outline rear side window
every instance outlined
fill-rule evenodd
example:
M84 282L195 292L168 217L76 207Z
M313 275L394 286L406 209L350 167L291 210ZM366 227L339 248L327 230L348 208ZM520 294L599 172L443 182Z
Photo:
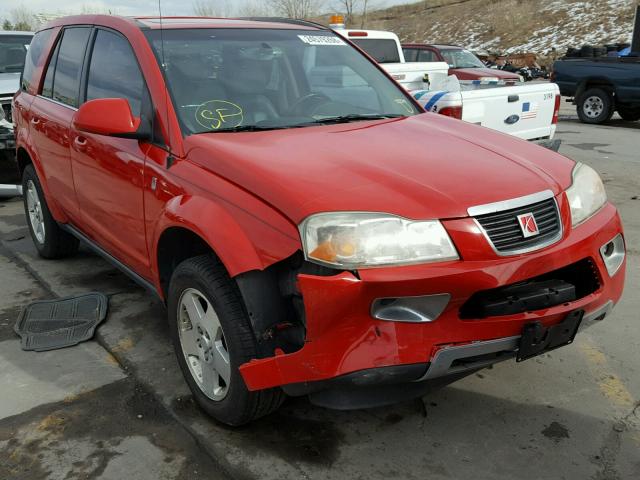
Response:
M400 59L399 55L398 46L395 40L391 39L378 39L350 38L351 41L366 52L379 63L400 63Z
M99 30L96 37L91 58L88 78L86 100L105 98L123 98L127 99L135 116L140 116L144 88L144 80L133 51L128 41L120 35L104 30Z
M420 50L418 54L417 61L420 62L432 62L437 61L437 60L433 51L429 50Z
M24 91L28 89L33 81L33 76L37 66L42 62L45 52L44 50L50 38L53 31L52 29L48 29L36 33L32 39L29 37L20 37L23 48L21 51L18 46L9 53L15 52L15 55L22 55L21 61L24 60L24 68L22 72L21 87ZM26 49L26 59L24 56Z
M53 76L52 94L51 97L55 100L73 107L78 107L78 101L80 81L82 66L86 48L87 41L90 33L90 28L86 27L76 27L65 29L58 51L57 58L51 60L45 79L45 86L47 83L50 69L55 68Z
M58 43L51 58L49 65L46 72L42 90L42 96L52 98L53 92L53 81L55 69L60 43Z
M417 60L417 52L419 52L415 49L404 48L403 50L403 54L406 62L416 62Z

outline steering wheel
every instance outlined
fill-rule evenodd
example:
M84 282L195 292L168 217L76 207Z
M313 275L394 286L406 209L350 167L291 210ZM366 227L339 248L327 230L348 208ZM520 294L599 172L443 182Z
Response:
M325 95L320 93L312 92L301 97L292 104L289 109L289 113L296 115L300 115L305 112L300 112L302 106L308 103L314 102L318 104L318 107L322 103L331 101L331 99Z

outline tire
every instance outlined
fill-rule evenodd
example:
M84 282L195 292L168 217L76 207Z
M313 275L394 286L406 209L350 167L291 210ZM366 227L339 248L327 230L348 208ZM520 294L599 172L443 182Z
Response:
M633 108L625 107L618 107L617 111L624 121L636 121L640 120L640 107Z
M594 50L594 57L602 57L607 56L607 49L602 47L595 47Z
M256 341L245 306L235 283L228 275L223 265L212 255L202 255L186 260L178 265L171 278L168 295L168 314L172 339L179 365L196 401L205 412L222 423L233 426L243 425L277 410L286 397L280 388L249 392L239 371L239 366L259 356Z
M28 227L34 244L40 256L47 259L55 259L67 257L73 255L77 252L79 245L78 239L62 229L55 220L51 214L38 178L33 165L28 165L25 169L22 176L23 200Z
M610 120L614 112L614 103L611 94L600 88L590 88L581 95L577 103L577 113L579 118L583 123L592 124L601 124Z
M594 47L590 45L584 45L580 50L580 56L584 58L592 58L594 55Z

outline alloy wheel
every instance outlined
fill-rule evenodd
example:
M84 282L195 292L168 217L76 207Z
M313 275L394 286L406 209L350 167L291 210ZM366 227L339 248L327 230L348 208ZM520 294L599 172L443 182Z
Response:
M182 351L192 377L202 392L211 400L220 401L226 397L229 388L231 377L230 359L224 334L219 318L212 305L200 291L190 288L183 292L178 303L178 326L179 338Z
M30 223L34 234L38 243L44 244L45 240L45 226L42 205L35 185L32 180L28 180L27 185L26 200Z

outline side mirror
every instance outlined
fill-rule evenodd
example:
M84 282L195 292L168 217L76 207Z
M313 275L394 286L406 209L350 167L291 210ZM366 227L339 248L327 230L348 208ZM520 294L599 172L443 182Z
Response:
M78 109L73 118L73 127L78 130L83 132L111 136L130 138L139 138L138 131L142 119L133 116L128 100L120 98L106 98L91 100L86 102Z

